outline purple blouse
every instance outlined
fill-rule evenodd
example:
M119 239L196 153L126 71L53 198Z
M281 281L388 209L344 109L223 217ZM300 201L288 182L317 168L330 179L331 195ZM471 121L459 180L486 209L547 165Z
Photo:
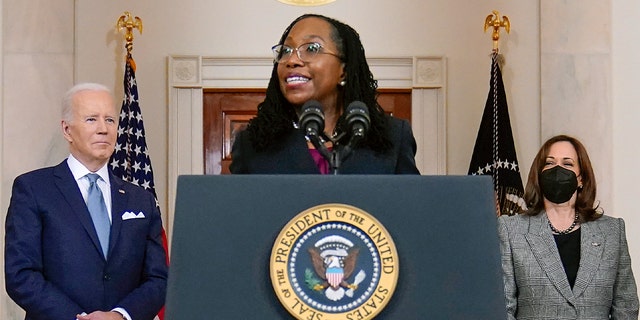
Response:
M321 174L329 174L330 170L328 161L325 159L317 149L309 149L311 155L313 159ZM329 148L329 151L331 151L331 148Z

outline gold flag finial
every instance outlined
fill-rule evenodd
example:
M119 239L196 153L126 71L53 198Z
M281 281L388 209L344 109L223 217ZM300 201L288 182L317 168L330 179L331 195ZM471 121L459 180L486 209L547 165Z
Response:
M127 55L129 56L133 48L133 29L138 29L141 35L143 29L142 20L136 16L133 19L131 15L128 11L125 11L122 16L121 15L117 21L116 26L117 31L120 32L125 28L125 38L126 42L125 47L127 51Z
M498 48L498 43L500 36L500 28L504 27L508 34L510 31L510 24L509 20L507 16L503 16L500 18L498 11L494 10L493 9L492 13L485 18L484 29L484 33L489 27L493 27L492 37L493 43L493 51L497 53L499 49Z

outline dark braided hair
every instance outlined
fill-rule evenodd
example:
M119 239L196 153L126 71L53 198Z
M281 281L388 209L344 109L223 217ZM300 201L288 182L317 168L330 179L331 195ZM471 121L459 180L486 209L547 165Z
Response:
M345 67L345 84L342 88L342 102L341 107L342 114L336 126L336 131L344 131L345 122L344 108L354 101L361 101L368 107L371 124L369 131L365 138L360 144L365 145L378 152L384 152L390 150L392 145L387 132L387 119L383 109L377 102L377 82L370 71L359 35L352 27L337 20L319 14L306 14L299 17L288 26L280 39L279 44L283 44L293 26L301 20L311 17L319 18L328 22L332 27L331 37L335 43ZM265 100L258 105L257 116L250 120L247 131L256 150L263 151L274 145L293 130L293 123L298 121L295 106L288 102L280 90L277 69L279 64L275 61L267 90ZM348 139L347 134L343 139Z

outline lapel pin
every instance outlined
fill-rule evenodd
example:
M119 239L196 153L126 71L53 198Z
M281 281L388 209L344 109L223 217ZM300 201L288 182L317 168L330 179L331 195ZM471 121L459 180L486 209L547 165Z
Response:
M121 189L117 190L120 192L118 193L125 194L125 191Z
M601 245L599 244L601 243L596 242L592 242L591 245L596 247Z

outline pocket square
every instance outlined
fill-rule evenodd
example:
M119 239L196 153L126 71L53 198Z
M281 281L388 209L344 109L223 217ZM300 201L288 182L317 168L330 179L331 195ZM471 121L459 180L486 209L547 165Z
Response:
M137 214L134 213L129 211L126 211L122 216L122 220L136 219L145 218L145 216L143 212L140 212Z

